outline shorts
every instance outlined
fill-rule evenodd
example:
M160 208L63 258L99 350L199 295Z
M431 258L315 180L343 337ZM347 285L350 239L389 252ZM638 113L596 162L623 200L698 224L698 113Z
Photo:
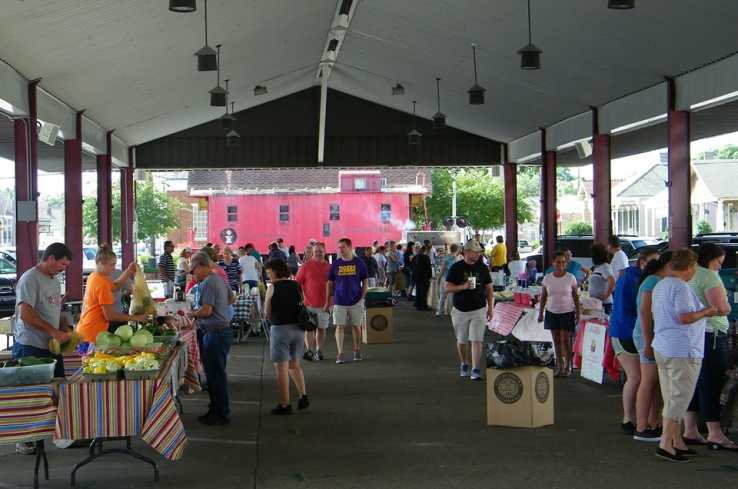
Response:
M330 319L330 314L323 308L316 307L306 306L308 311L315 313L318 319L318 329L326 329L329 327Z
M368 278L368 287L371 288L375 288L377 285L377 280L375 277L372 277Z
M684 418L696 388L697 383L703 359L697 358L688 358L666 357L655 351L660 387L664 403L662 417L679 422Z
M547 310L544 317L544 329L549 330L562 330L571 332L575 332L576 322L576 315L574 311L565 313L554 313Z
M296 360L302 357L304 350L304 332L297 324L290 324L286 325L272 325L270 329L270 353L271 361L275 363L281 363Z
M487 322L486 317L486 309L483 308L471 311L463 311L453 308L451 312L451 317L458 344L465 344L469 342L483 342Z
M639 355L641 364L651 365L655 365L656 363L655 359L644 356L643 352L645 349L645 344L643 339L642 334L638 334L634 332L633 339L633 343L634 343Z
M615 355L626 354L637 356L639 353L634 342L633 342L632 338L616 338L612 337L611 342Z
M351 326L358 327L362 326L364 319L364 301L360 300L359 302L351 306L334 305L333 312L334 324L338 327Z

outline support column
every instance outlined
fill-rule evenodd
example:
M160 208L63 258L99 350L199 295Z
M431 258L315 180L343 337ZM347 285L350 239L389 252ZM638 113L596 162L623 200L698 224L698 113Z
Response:
M38 224L37 220L38 208L38 163L37 154L38 148L37 125L37 87L39 80L34 80L28 84L29 115L28 119L19 119L14 122L16 214L16 238L17 274L18 278L37 263L38 237Z
M76 115L76 138L65 140L64 147L64 180L65 202L65 243L72 252L72 260L65 274L66 295L71 300L83 300L83 225L82 170L82 115L84 111L79 111Z
M692 233L691 203L690 126L689 112L675 110L675 85L673 79L668 79L668 115L667 119L668 143L668 163L669 211L669 232L670 248L675 249L688 247L691 241Z
M134 147L128 147L128 167L121 169L121 192L120 196L121 200L121 236L122 258L122 267L124 269L135 260L135 248L136 238L133 231L135 190L134 185Z
M97 156L97 201L98 207L97 212L98 244L107 243L112 245L112 180L111 175L112 171L111 154L111 139L112 131L108 131L106 137L106 154Z
M611 209L611 167L610 136L606 134L599 134L595 133L593 136L593 190L594 241L603 244L607 244L612 232Z
M546 151L545 130L542 130L542 143L541 198L541 208L543 243L543 257L544 269L548 267L552 262L553 256L556 250L557 228L557 217L556 206L557 202L556 175L556 168L557 164L555 151Z
M510 162L504 162L504 188L505 196L504 201L506 244L507 246L508 261L512 261L512 255L518 248L518 229L517 194L517 167L516 163Z

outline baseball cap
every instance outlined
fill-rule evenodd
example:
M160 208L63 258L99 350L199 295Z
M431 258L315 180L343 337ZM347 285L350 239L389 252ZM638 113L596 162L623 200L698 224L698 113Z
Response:
M477 240L470 240L465 244L464 249L466 251L470 251L479 253L483 252L483 249Z

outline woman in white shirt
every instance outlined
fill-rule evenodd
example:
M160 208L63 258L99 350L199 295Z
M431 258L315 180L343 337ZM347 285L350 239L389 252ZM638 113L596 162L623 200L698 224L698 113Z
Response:
M580 309L577 280L572 274L566 271L567 260L565 254L560 251L553 256L553 271L544 277L542 284L543 285L538 322L544 322L544 328L552 331L556 354L556 364L554 375L558 377L568 377L571 373L571 360L570 335L574 331L580 316Z
M520 259L520 255L516 250L512 254L512 260L507 265L512 279L514 283L517 283L520 279L521 274L525 276L527 269L527 265L526 261Z
M592 260L593 264L592 273L589 279L589 295L602 301L604 313L608 315L611 313L613 304L612 293L615 288L616 282L610 263L608 263L608 253L606 247L599 243L595 243L592 247Z

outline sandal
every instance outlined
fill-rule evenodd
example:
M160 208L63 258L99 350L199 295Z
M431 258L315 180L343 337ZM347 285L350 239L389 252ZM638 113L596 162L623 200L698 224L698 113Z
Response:
M731 441L725 444L718 443L714 442L708 442L708 449L715 451L724 450L734 452L738 452L738 445Z
M708 445L708 442L705 440L689 438L683 438L683 439L686 445L692 445L703 446Z

